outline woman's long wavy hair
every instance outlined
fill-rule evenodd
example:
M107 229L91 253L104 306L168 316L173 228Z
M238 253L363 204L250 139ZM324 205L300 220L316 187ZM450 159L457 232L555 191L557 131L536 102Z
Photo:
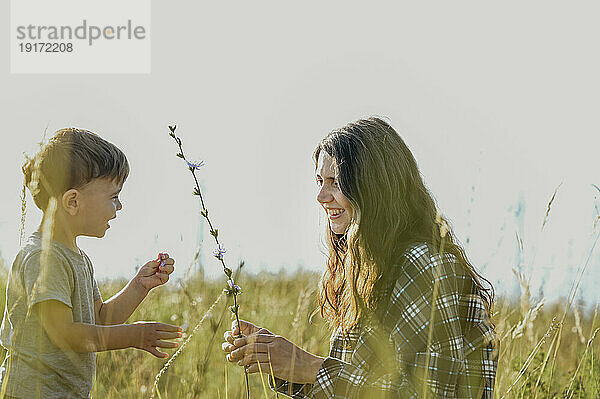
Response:
M321 315L329 321L334 329L339 327L346 332L357 324L362 315L373 315L379 303L387 295L397 276L392 266L400 262L405 251L412 243L427 242L437 250L453 254L472 278L491 317L494 293L492 285L474 269L445 220L438 211L435 202L423 181L414 157L402 139L392 127L382 119L373 117L356 121L329 133L319 144L312 155L317 168L320 151L324 151L335 160L337 178L340 189L353 206L352 220L345 234L337 235L327 226L328 262L320 282L319 301ZM447 229L441 232L440 225Z

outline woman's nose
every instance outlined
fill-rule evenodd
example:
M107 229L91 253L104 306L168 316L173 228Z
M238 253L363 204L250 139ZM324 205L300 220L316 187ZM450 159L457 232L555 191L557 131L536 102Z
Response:
M316 200L320 203L324 203L331 202L333 198L333 197L329 190L327 189L325 184L323 184L320 188L317 194Z

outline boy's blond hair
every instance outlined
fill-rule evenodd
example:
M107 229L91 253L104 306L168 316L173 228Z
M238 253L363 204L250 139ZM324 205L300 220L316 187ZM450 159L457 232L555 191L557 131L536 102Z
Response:
M53 137L47 142L33 158L27 157L22 169L24 176L24 183L28 188L37 207L43 211L47 209L50 197L54 197L58 200L68 190L72 188L80 188L92 180L98 178L108 177L122 184L128 176L129 166L127 159L123 152L113 144L103 139L93 132L76 128L66 128L57 131Z

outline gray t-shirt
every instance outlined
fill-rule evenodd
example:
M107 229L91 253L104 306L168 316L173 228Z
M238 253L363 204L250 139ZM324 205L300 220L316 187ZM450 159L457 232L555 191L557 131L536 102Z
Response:
M82 250L78 253L53 240L46 252L42 250L41 234L35 231L28 239L15 258L8 279L6 291L6 306L0 332L0 342L7 350L7 355L0 369L0 377L2 385L6 385L6 395L19 398L89 398L95 373L95 353L82 353L62 350L52 343L41 324L39 315L33 305L43 301L52 300L59 301L72 308L73 322L95 324L94 303L100 296L91 261Z

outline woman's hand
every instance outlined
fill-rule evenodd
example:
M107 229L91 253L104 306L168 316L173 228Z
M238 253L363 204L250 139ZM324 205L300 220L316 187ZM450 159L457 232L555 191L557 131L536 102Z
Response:
M244 366L249 374L261 372L295 383L314 383L317 373L325 359L305 351L283 337L275 335L267 330L259 328L248 322L242 322L242 337L234 339L235 331L225 333L225 339L229 342L223 343L223 350L229 353L226 359L231 362L237 362L239 366Z
M273 335L271 332L264 328L258 327L251 323L244 320L240 320L239 325L241 328L241 334L238 327L238 323L235 319L232 323L232 330L224 332L224 338L226 342L222 342L222 350L228 353L236 349L234 342L236 338L247 336L253 334L261 333L262 334ZM229 360L228 354L226 359Z
M241 328L241 334L238 327L238 323L235 319L232 323L232 330L225 332L224 337L225 341L222 345L222 350L229 352L234 348L233 343L236 338L249 335L258 333L265 334L272 334L271 332L264 328L259 327L247 321L243 320L238 321Z

